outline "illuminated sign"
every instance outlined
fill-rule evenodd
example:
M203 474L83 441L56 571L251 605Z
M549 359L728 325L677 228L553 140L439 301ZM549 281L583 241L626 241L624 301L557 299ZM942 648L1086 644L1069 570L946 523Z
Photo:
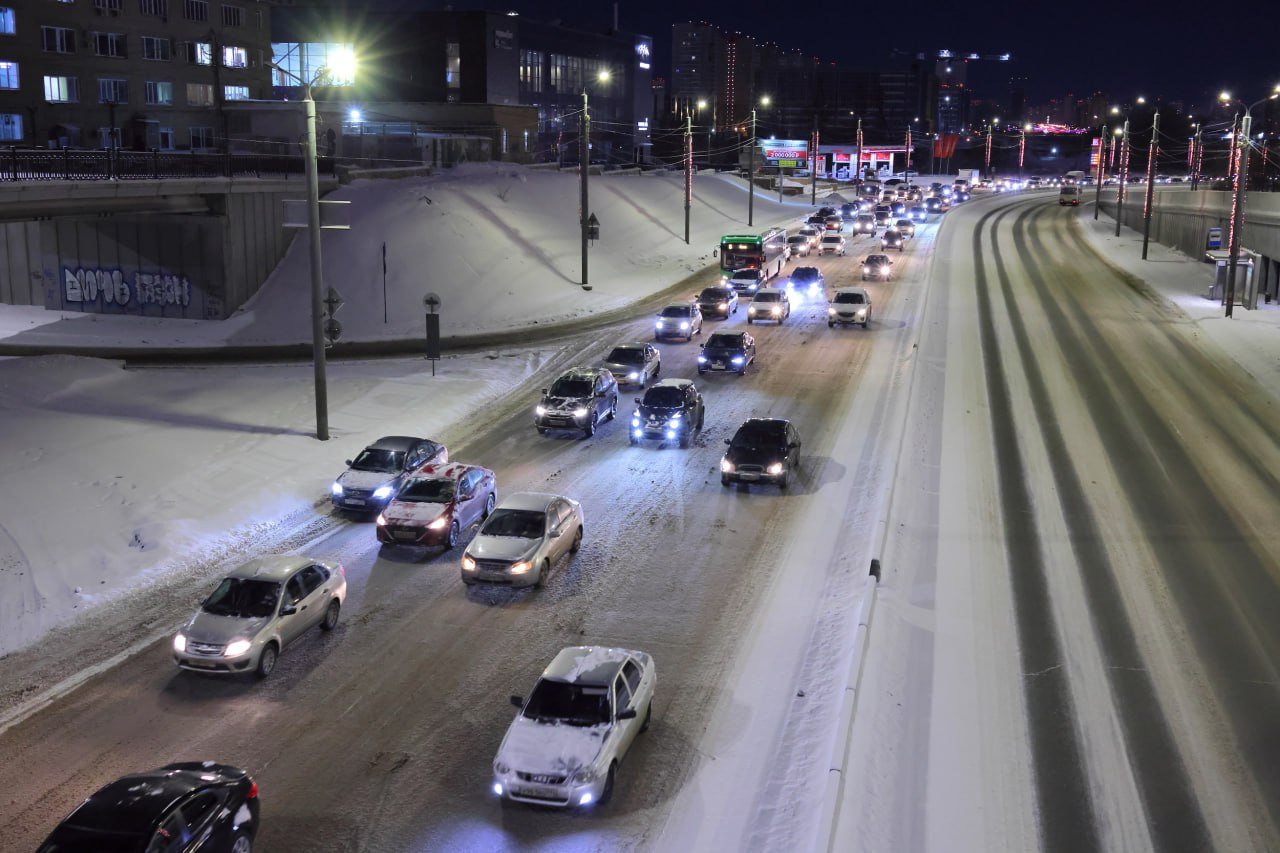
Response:
M806 160L808 156L808 142L804 140L762 140L760 143L765 161L789 161ZM794 161L790 163L783 163L780 165L794 165Z

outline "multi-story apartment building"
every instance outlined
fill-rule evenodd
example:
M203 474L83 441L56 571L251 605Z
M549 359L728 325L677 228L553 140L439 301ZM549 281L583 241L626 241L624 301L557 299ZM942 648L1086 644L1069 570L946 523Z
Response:
M253 0L0 0L0 144L203 151L225 149L226 133L225 102L270 97L270 3Z

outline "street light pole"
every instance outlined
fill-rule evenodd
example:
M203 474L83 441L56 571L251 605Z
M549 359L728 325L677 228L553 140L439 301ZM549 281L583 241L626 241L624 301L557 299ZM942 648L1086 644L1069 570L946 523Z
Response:
M1024 125L1021 132L1019 147L1019 159L1018 163L1019 175L1018 175L1020 184L1024 177L1024 168L1026 141L1026 134L1027 126Z
M853 177L855 181L855 185L860 186L863 178L862 171L862 151L863 143L862 118L859 116L857 124L856 147L856 159ZM910 185L909 179L907 184Z
M992 151L993 133L994 127L989 123L985 149L985 177L991 178L991 165Z
M1202 162L1202 138L1201 127L1197 124L1196 132L1192 142L1193 156L1190 166L1191 178L1191 190L1194 191L1198 189L1200 167Z
M588 185L589 173L589 145L590 121L587 89L584 84L583 99L583 109L580 138L580 225L581 259L581 284L585 287L588 283L588 239L589 193Z
M686 151L685 158L685 187L684 210L684 237L686 244L690 244L690 218L693 158L691 124L691 118L686 117L685 147Z
M1120 148L1120 181L1117 194L1117 205L1115 221L1115 237L1120 235L1122 215L1127 187L1129 146L1128 141L1129 120L1126 116L1123 125Z
M304 104L306 120L306 143L305 166L307 185L308 221L311 292L311 314L312 328L314 388L316 415L316 435L318 440L327 441L329 437L327 406L327 384L323 321L323 303L324 295L322 265L320 209L319 200L316 121L316 107L310 83L304 86Z
M816 171L819 141L819 131L816 125L816 115L815 117L815 127L812 136L812 148L809 159L809 164L811 176L811 203L816 205L816 184L817 176Z
M1107 147L1108 133L1108 128L1104 125L1100 134L1096 178L1095 209L1094 219L1098 221L1100 214L1100 196L1104 179L1105 159Z
M753 105L751 113L751 129L749 145L748 192L748 225L753 227L754 201L755 192L754 175L754 168L756 141L756 128L757 116L756 109Z
M1233 317L1233 308L1241 229L1243 225L1243 209L1247 182L1251 125L1251 115L1249 106L1241 119L1240 130L1233 142L1238 151L1235 155L1236 166L1232 208L1231 231L1229 239L1229 255L1226 291L1226 301L1225 316L1229 318Z
M1147 174L1147 183L1144 204L1144 218L1142 259L1147 261L1152 211L1154 200L1154 185L1156 173L1156 161L1158 156L1159 114L1158 109L1153 116L1152 134L1149 151Z

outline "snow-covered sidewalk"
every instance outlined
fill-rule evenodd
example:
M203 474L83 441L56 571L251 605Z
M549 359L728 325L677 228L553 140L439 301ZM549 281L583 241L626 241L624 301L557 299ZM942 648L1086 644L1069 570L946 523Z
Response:
M1201 332L1274 396L1280 396L1280 304L1266 304L1259 298L1258 307L1250 311L1236 304L1232 318L1225 317L1225 306L1220 300L1207 298L1214 270L1212 265L1155 242L1150 242L1147 261L1141 259L1142 233L1125 226L1116 238L1114 219L1104 215L1095 221L1092 205L1081 205L1078 221L1082 231L1101 255L1112 264L1179 308Z

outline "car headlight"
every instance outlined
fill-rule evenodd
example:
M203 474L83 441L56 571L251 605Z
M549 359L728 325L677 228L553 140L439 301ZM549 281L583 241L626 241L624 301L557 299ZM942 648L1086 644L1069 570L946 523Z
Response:
M538 416L542 416L547 413L547 409L543 404L538 404L535 408L535 414Z
M829 315L833 316L837 313L835 308L833 307L829 307L828 311Z
M573 410L573 416L576 418L581 418L586 416L588 412L588 407L580 407Z
M860 318L864 318L866 315L866 311L867 310L863 309L857 312L857 317Z
M464 571L474 571L476 567L475 560L469 555L464 554L461 560L461 566Z
M733 364L742 364L745 360L744 356L738 355L732 358L731 360Z
M372 497L375 499L380 499L388 497L393 493L393 486L389 485L390 484L381 486L374 490Z
M179 633L174 636L173 645L175 652L185 652L187 643L185 635Z
M782 473L783 467L782 463L774 463L769 466L766 470L768 474L772 475L776 475Z
M334 482L331 487L331 493L336 496L341 496L344 491L343 487L339 482Z
M655 327L660 330L663 326L664 322L660 320L656 322Z
M638 415L633 417L631 421L631 425L638 428L641 424L641 421Z
M583 767L575 770L570 779L571 783L578 784L594 781L597 776L596 770L591 767Z
M780 315L781 311L781 306L774 306L772 309L772 314L776 316Z
M431 530L441 530L448 526L451 519L448 513L442 515L427 526Z
M728 307L728 301L723 301L718 304L719 309L727 309Z
M384 514L380 513L377 517L375 521L377 526L384 526L387 524L387 520Z
M632 381L637 381L640 377L640 373L632 371L628 375L628 379Z
M679 429L681 422L678 418L673 418L667 422L670 429Z
M251 649L252 643L249 639L237 639L228 644L224 649L223 656L228 657L235 657L243 654Z
M688 330L690 326L689 322L683 320L680 324L680 330Z
M519 561L511 566L510 571L513 574L522 574L526 573L530 570L532 565L530 561L524 560L526 561Z
M753 316L756 312L756 308L753 306L749 306L748 310L748 314Z
M703 364L707 363L708 359L705 355L699 355L697 359L698 363Z
M734 465L726 458L722 458L720 465L722 473L731 473L734 469Z
M495 774L500 775L507 775L511 769L508 765L500 761L495 761L493 766Z

